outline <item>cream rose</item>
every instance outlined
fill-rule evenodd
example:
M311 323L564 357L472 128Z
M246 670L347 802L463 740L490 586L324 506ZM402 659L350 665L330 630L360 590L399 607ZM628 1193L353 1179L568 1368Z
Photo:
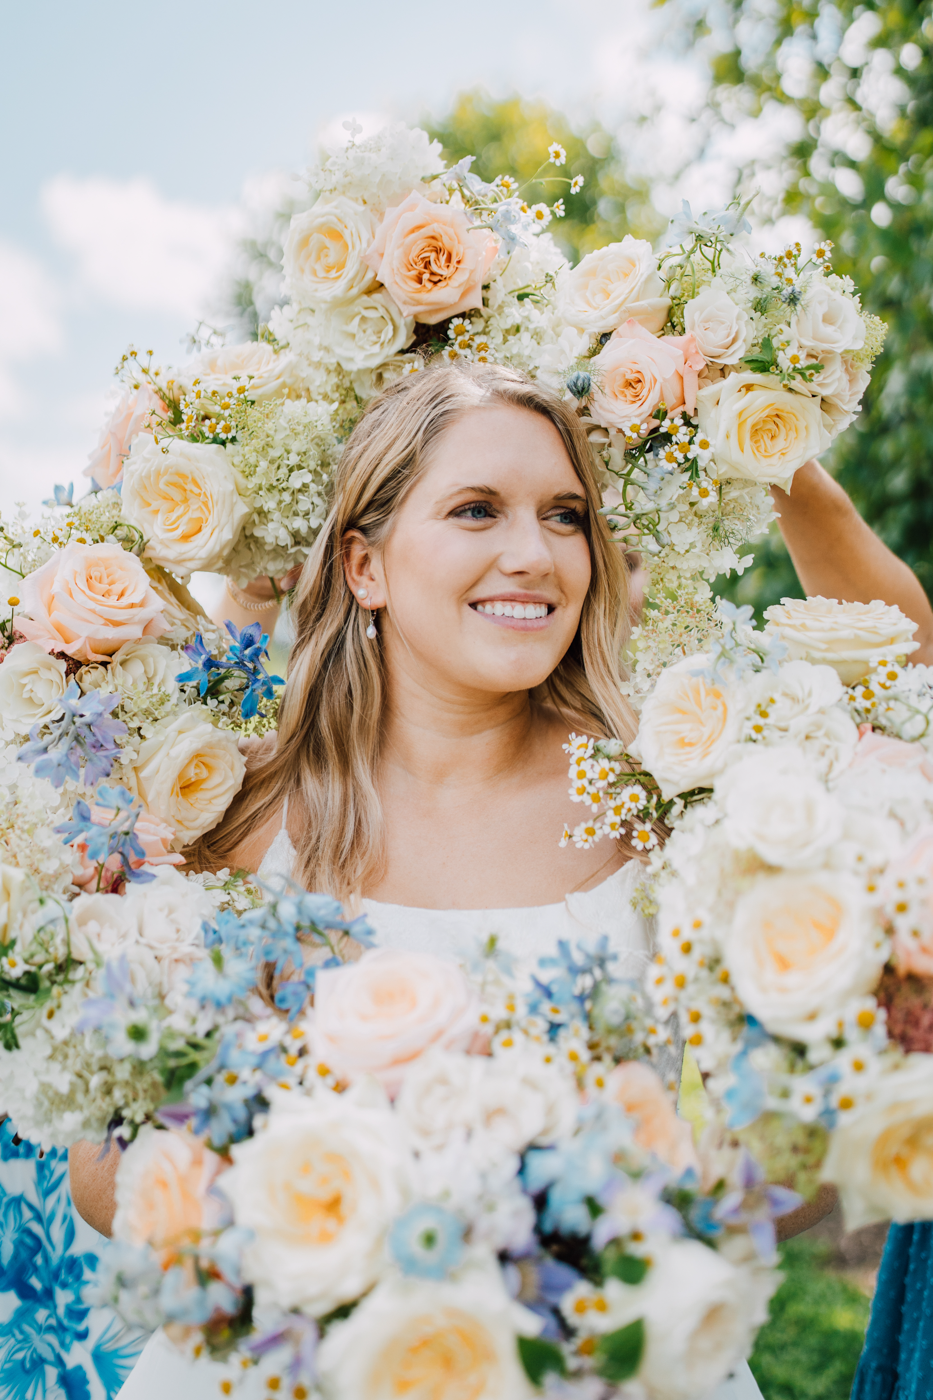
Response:
M412 1063L405 1074L395 1107L417 1150L442 1149L454 1136L470 1127L473 1121L474 1091L481 1058L434 1048L427 1051Z
M622 240L589 253L561 279L558 290L558 310L568 324L576 329L599 333L612 331L628 319L634 320L651 332L658 334L666 322L670 306L663 281L658 272L655 256L649 242L626 235Z
M482 284L499 248L495 239L487 230L474 228L468 212L454 206L431 203L421 195L413 192L398 206L386 212L366 260L404 315L429 325L469 310L482 308Z
M106 691L140 689L150 691L163 690L173 697L178 694L177 674L188 666L185 658L169 648L154 642L128 642L114 654L109 664L98 663L82 668L77 677L83 691L97 689Z
M831 439L823 421L819 398L803 391L797 392L784 388L778 380L766 375L735 373L700 390L697 396L697 410L700 429L710 441L720 477L734 477L789 489L796 470L831 444Z
M118 483L122 477L124 461L137 437L143 432L151 436L150 427L153 422L168 415L167 406L147 384L124 393L104 425L96 449L91 453L84 473L99 489L107 489Z
M698 1166L690 1124L678 1116L675 1107L658 1074L647 1065L637 1061L619 1063L607 1076L604 1095L637 1121L635 1140L643 1150L652 1154L668 1166L679 1177L687 1168Z
M27 877L25 872L15 867L0 862L0 945L7 946L16 940L20 915L23 908Z
M352 301L373 283L373 271L365 259L373 243L375 221L367 206L345 197L340 196L317 202L311 209L293 215L285 245L283 263L287 288L297 305L318 309Z
M720 279L715 279L686 304L684 311L685 331L693 334L698 350L707 362L724 366L739 363L750 347L754 337L754 328L748 313L733 301Z
M174 990L181 991L194 962L202 957L204 949L203 925L214 918L214 907L207 893L197 884L189 881L169 864L153 869L154 880L145 884L131 883L121 897L127 908L127 915L135 920L137 943L157 961L159 987L164 995Z
M50 656L47 650L35 642L24 642L11 647L0 663L0 715L15 732L24 734L55 710L68 685L66 663L59 658Z
M862 348L865 340L865 326L855 302L822 277L811 281L803 304L791 321L791 332L799 347L819 358L828 353L842 353Z
M776 673L766 670L761 672L752 685L751 701L760 711L760 717L767 726L786 731L790 724L801 718L814 716L843 698L843 686L835 670L827 665L800 660L784 661Z
M478 998L465 977L455 963L432 954L376 949L365 953L359 961L336 968L322 969L316 974L313 1039L316 1056L339 1077L352 1079L374 1074L392 1093L400 1088L407 1067L430 1048L465 1049L478 1026Z
M250 341L245 343L206 350L185 365L178 378L188 387L197 378L206 389L222 392L235 392L242 387L245 391L244 397L256 402L288 396L294 364L292 356L276 351L268 342Z
M256 1287L258 1305L298 1309L318 1317L368 1291L385 1268L385 1236L394 1218L403 1212L410 1199L412 1163L401 1137L400 1125L385 1100L369 1105L351 1091L341 1095L324 1092L312 1098L275 1099L265 1127L250 1140L233 1146L234 1168L223 1178L222 1189L233 1204L236 1224L254 1232L244 1258L244 1276Z
M825 871L762 876L737 900L731 930L725 939L724 958L740 1001L771 1033L809 1044L835 1033L838 1017L852 997L868 993L877 982L886 957L885 941L873 921L861 882L846 874Z
M529 1049L501 1055L495 1058L481 1058L474 1088L472 1126L496 1139L510 1151L520 1153L532 1144L547 1145L572 1131L578 1113L579 1099L574 1082L564 1069Z
M830 1140L822 1178L839 1186L847 1230L888 1219L898 1222L933 1219L933 1055L915 1054L908 1056L902 1068L880 1075L868 1091L865 1102L841 1116Z
M239 489L241 484L222 447L211 444L194 444L175 439L161 445L153 443L130 455L125 465L122 497L124 517L146 537L146 558L184 577L197 570L219 570L232 550L250 510Z
M350 372L376 368L410 344L413 335L414 321L404 315L385 292L377 291L357 297L351 304L336 306L319 318L318 329L323 342L329 346L339 364Z
M193 1134L159 1130L146 1124L122 1155L115 1182L116 1209L112 1230L114 1238L138 1247L152 1246L164 1270L180 1260L192 1244L197 1244L203 1232L215 1230L223 1223L225 1204L213 1188L228 1164Z
M715 791L725 816L723 831L733 849L754 851L766 864L793 869L811 868L821 864L842 834L845 814L842 805L811 772L806 758L798 748L783 745L749 751L716 780Z
M911 640L918 627L896 607L877 600L867 603L838 601L817 596L801 600L785 598L765 611L767 621L765 630L785 643L790 657L830 666L836 671L844 685L851 685L867 676L873 668L874 658L885 656L906 656L917 650L920 644Z
M747 703L741 688L713 683L698 673L709 664L709 657L701 655L686 658L663 670L642 711L639 730L632 751L657 781L665 799L697 787L709 786L726 765L739 738Z
M161 635L166 629L161 604L140 561L117 544L84 545L72 542L54 554L46 564L25 578L22 585L22 603L24 614L17 617L17 630L49 652L63 652L85 662L105 660L127 642Z
M240 753L236 733L216 728L206 707L193 706L169 721L160 722L152 736L140 745L134 772L140 796L149 813L172 827L176 833L176 845L186 845L218 824L241 786L245 772L245 761Z
M821 713L799 717L789 724L786 731L787 739L802 750L815 776L824 781L836 781L851 763L858 741L858 727L840 705L833 705Z
M541 1320L513 1303L504 1287L501 1272L493 1259L483 1267L466 1267L451 1281L427 1281L395 1275L382 1281L347 1319L330 1326L318 1353L319 1374L326 1400L381 1400L404 1395L450 1400L531 1400L534 1393L519 1361L516 1332L535 1334Z
M105 960L115 954L127 951L137 940L137 924L133 912L118 894L93 892L79 895L68 907L69 923L69 940L71 956L80 962L92 962L100 958Z
M633 423L650 422L654 411L663 403L670 412L684 406L684 354L677 344L669 344L675 337L655 337L634 321L627 321L612 337L604 348L591 362L595 380L591 411L593 419L604 427L626 429Z
M862 397L870 381L869 371L852 363L850 359L829 351L820 357L824 368L809 381L810 388L821 396L824 410L830 415L835 433L842 431L852 422L860 409Z

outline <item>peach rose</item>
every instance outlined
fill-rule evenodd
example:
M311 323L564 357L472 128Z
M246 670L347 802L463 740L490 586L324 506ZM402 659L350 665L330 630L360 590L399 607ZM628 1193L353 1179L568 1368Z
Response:
M478 1003L474 992L456 964L431 954L378 949L366 953L357 963L317 971L313 1036L316 1057L340 1077L351 1079L370 1074L379 1079L391 1093L399 1090L407 1067L432 1047L466 1050L477 1027Z
M147 1124L124 1153L116 1176L116 1211L113 1223L113 1237L136 1246L152 1245L165 1269L175 1263L182 1248L198 1241L202 1232L220 1227L227 1212L226 1202L211 1189L217 1178L230 1165L193 1135L157 1129Z
M401 205L387 212L376 233L374 244L364 257L404 314L426 324L435 324L455 314L482 307L483 280L497 253L497 242L491 233L471 227L471 219L463 209L434 203L413 192Z
M170 848L176 832L171 826L143 810L135 823L134 832L144 852L144 859L130 856L129 863L134 870L142 866L175 865L185 864L185 858L179 854L172 854ZM87 861L86 844L78 843L76 847L83 869L72 877L74 885L90 890L97 888L99 867ZM101 890L111 890L123 880L123 866L119 856L109 856L104 864L104 871L100 886ZM95 825L108 826L115 816L115 810L93 803L89 807L91 818Z
M695 407L698 373L706 363L697 351L692 335L681 337L656 337L633 319L629 319L619 328L592 362L598 376L591 409L593 420L605 427L626 429L633 423L642 423L650 420L655 410L663 403L669 412L686 406L691 412Z
M85 545L71 542L22 582L24 616L17 617L17 627L27 639L36 642L50 652L63 652L85 662L105 660L127 642L161 635L166 629L161 602L153 590L142 563L116 543Z
M165 416L168 412L166 404L145 384L138 388L124 393L102 428L98 444L91 454L83 473L100 489L110 488L122 479L124 461L136 437L149 429L152 415Z
M860 736L852 761L852 767L868 762L875 762L887 768L914 769L929 781L933 781L933 760L923 745L908 742L874 732L869 728Z
M698 1166L689 1123L680 1118L658 1074L647 1065L636 1061L618 1064L607 1077L605 1096L639 1121L634 1139L642 1149L653 1154L679 1176L689 1168Z

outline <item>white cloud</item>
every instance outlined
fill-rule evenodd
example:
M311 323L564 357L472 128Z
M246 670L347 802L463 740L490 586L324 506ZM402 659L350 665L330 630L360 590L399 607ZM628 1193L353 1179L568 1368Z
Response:
M26 411L26 397L12 374L14 365L39 355L58 352L62 343L62 326L59 318L57 290L53 281L41 263L25 250L9 243L0 242L0 420L21 416Z
M202 205L166 198L151 180L142 176L124 182L104 176L80 178L61 173L48 180L41 189L41 205L55 242L77 258L79 285L109 305L128 310L159 311L195 319L208 302L211 289L228 258L241 219L235 207Z

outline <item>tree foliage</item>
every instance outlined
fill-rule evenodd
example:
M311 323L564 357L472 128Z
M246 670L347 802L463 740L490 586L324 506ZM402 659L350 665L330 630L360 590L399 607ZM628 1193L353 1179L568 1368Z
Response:
M714 102L726 119L767 113L768 103L790 104L800 115L800 133L788 150L776 212L800 212L833 243L836 271L851 275L862 291L863 305L888 323L888 338L857 423L838 440L828 461L868 522L917 573L928 592L933 591L933 60L931 0L769 0L717 0L706 11L711 24L727 16L727 40L713 62ZM776 597L787 567L772 546L763 591ZM752 168L745 172L747 184L756 178Z

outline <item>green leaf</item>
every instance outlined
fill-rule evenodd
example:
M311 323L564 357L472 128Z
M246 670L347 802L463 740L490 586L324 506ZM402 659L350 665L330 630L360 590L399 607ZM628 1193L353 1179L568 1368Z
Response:
M566 1374L566 1367L563 1355L559 1347L554 1343L538 1338L519 1336L517 1340L520 1359L527 1376L535 1386L540 1386L547 1373L556 1373L562 1376Z
M637 1373L643 1355L645 1339L644 1321L638 1319L627 1326L601 1337L597 1344L595 1354L597 1373L611 1382L620 1383L629 1379Z
M649 1265L645 1259L636 1256L621 1254L610 1261L605 1267L605 1275L614 1277L631 1286L636 1286L642 1282L648 1271Z

